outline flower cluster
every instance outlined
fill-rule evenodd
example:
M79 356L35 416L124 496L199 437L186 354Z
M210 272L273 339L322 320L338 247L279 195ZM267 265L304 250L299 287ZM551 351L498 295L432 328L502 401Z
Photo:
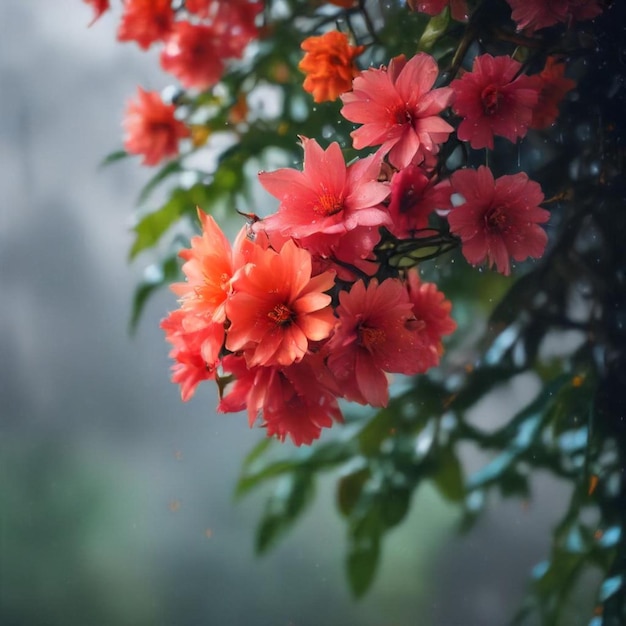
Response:
M144 51L156 43L161 44L160 63L162 69L176 77L183 87L189 89L206 90L216 85L222 79L228 60L241 58L247 45L259 35L257 19L264 6L263 0L188 0L181 9L173 0L125 0L117 34L118 41L135 41ZM156 92L147 92L140 89L137 101L129 103L124 123L126 133L125 148L129 153L143 155L143 165L156 165L164 159L178 154L178 140L191 134L188 130L182 130L179 122L174 119L174 106L162 102ZM93 24L109 7L109 0L84 0L94 8Z
M182 252L186 282L172 286L180 298L180 307L161 323L172 346L173 380L180 384L183 401L191 398L199 381L216 378L223 391L217 411L228 412L247 409L251 425L261 415L269 435L290 436L296 444L309 443L320 435L320 429L342 419L337 399L343 398L374 406L385 406L388 400L389 373L418 374L438 364L442 349L442 338L456 328L450 316L451 305L434 284L421 281L416 270L384 279L341 280L335 271L323 268L318 255L288 237L273 238L265 231L263 221L242 229L232 247L212 217L199 211L203 234L191 240L191 248Z
M543 225L549 218L540 186L521 173L495 178L489 167L462 168L444 176L438 159L444 145L456 133L456 141L467 141L472 148L493 147L495 135L515 142L532 128L543 128L555 120L560 99L573 86L558 60L549 58L543 72L533 76L522 75L520 64L507 56L479 55L472 69L446 87L435 88L439 67L432 56L421 52L411 58L396 56L386 67L365 69L352 80L351 91L342 94L342 116L360 125L351 133L355 149L372 148L374 153L346 164L340 145L334 142L324 149L315 139L302 137L303 170L288 168L258 174L261 185L280 202L277 212L263 219L256 218L241 231L232 248L213 219L200 212L203 234L181 253L186 282L174 285L181 306L162 323L175 361L173 379L180 384L183 399L189 399L200 381L215 378L221 391L220 413L247 409L251 425L260 417L270 436L289 437L298 445L317 439L322 428L342 419L338 398L378 407L389 403L389 374L417 375L437 366L443 351L442 339L455 329L450 303L434 283L422 282L414 263L393 265L384 254L383 237L403 250L436 244L447 250L458 245L469 264L487 263L507 276L512 262L541 257L548 241Z
M198 210L202 231L181 254L186 281L173 285L181 306L162 322L174 362L172 380L180 385L183 401L191 398L200 382L213 379L220 389L219 412L247 411L251 425L260 419L269 435L307 445L320 436L321 430L342 419L339 399L380 407L388 405L391 374L419 375L440 364L444 338L455 330L450 303L435 284L422 281L418 263L458 247L471 266L485 264L508 276L514 263L543 256L548 240L544 225L549 219L540 185L521 172L496 177L488 166L452 165L447 157L463 144L463 154L523 139L529 131L546 129L556 121L561 101L576 83L565 76L565 58L546 55L544 70L529 73L527 66L508 55L477 54L467 70L453 64L454 70L442 77L436 58L424 52L395 56L384 66L358 70L357 59L366 49L341 32L331 30L302 40L299 68L306 76L301 87L318 103L340 99L342 118L353 124L352 149L369 152L347 163L337 141L322 147L315 138L301 137L303 167L258 173L261 186L279 201L277 212L262 219L253 214L232 245L211 216ZM181 4L166 0L125 0L117 39L136 42L142 49L161 43L160 63L188 89L208 90L221 79L227 60L240 57L248 43L259 35L257 20L263 0L188 0ZM124 123L126 151L143 156L143 163L150 166L178 153L179 140L189 137L195 143L194 129L176 116L176 106L140 88L136 100L129 103ZM542 3L507 0L519 40L552 25L593 18L601 9L599 0L550 0ZM457 22L469 21L471 4L465 0L408 1L409 10L435 15L447 10ZM109 7L108 1L89 0L97 20ZM331 3L351 14L359 3L344 0Z
M512 9L512 18L517 25L518 29L531 33L561 23L571 24L572 22L588 20L598 16L602 11L602 0L506 0Z

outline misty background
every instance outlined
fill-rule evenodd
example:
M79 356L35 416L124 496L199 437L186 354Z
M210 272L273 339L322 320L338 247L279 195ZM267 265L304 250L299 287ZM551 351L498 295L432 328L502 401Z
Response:
M99 169L103 156L121 147L121 121L125 105L138 86L160 90L171 81L158 70L158 53L114 41L119 7L88 29L92 9L78 0L1 0L0 11L0 621L3 626L197 626L336 626L502 626L518 605L531 567L548 555L550 524L558 518L560 500L558 484L542 479L532 502L494 502L476 529L463 537L454 532L459 513L426 485L419 492L409 517L385 542L382 566L370 593L361 602L352 600L344 574L344 528L334 503L333 474L321 480L315 504L289 536L266 557L254 557L254 530L263 510L265 491L235 502L233 492L243 457L264 434L260 429L249 430L245 415L214 415L215 395L212 385L201 386L191 403L182 404L178 388L169 382L168 349L158 323L176 304L174 296L164 291L150 301L134 337L128 331L133 290L150 258L145 255L129 266L131 216L137 194L151 172L134 159ZM524 400L526 385L507 386L490 404L475 409L479 421Z

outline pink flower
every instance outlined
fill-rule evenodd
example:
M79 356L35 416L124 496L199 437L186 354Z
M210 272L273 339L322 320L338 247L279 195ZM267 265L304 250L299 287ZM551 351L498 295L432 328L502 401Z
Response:
M340 96L344 104L341 113L347 120L364 125L351 133L354 147L358 149L380 145L380 155L388 154L390 164L399 169L406 167L414 160L421 161L426 154L437 153L439 144L446 141L453 128L438 115L448 106L453 95L451 88L432 89L438 74L437 63L429 54L419 53L407 61L404 55L393 58L387 68L366 70L353 80L353 91Z
M392 226L388 227L392 234L399 238L410 238L416 236L416 231L427 228L430 214L437 209L450 209L450 185L448 181L438 182L433 178L429 178L421 167L411 165L395 173L391 181L391 198L388 209L392 220Z
M553 125L559 114L559 106L565 95L576 86L576 81L564 77L565 68L565 64L556 60L553 56L547 58L545 67L538 76L541 81L541 89L538 102L534 109L530 127L536 129L543 129Z
M481 166L477 171L469 169L458 170L451 176L452 190L464 198L464 203L451 211L448 216L450 231L461 238L463 255L470 264L477 265L487 259L490 267L495 264L498 271L506 275L510 275L510 258L520 262L529 257L538 258L542 256L547 242L547 234L539 225L549 220L549 212L537 206L543 201L544 196L538 183L529 180L525 173L499 177L495 182L489 167Z
M602 13L602 5L600 0L507 0L512 10L512 18L516 23L519 30L525 29L530 33L561 22L568 23L575 21L582 21L591 19Z
M161 322L161 328L166 332L166 340L174 346L168 355L177 362L172 366L172 382L180 384L181 388L181 397L183 401L189 400L193 395L198 384L203 380L215 378L214 358L208 364L202 354L202 347L206 339L205 327L196 328L191 330L185 327L186 313L180 309L170 313L168 317Z
M487 53L475 58L472 71L453 81L451 85L457 95L452 108L457 114L464 118L457 129L457 136L463 141L469 141L474 149L487 147L493 149L493 135L503 136L513 142L525 135L532 119L533 108L537 103L541 86L538 77L518 76L522 65L508 56L493 57Z
M312 356L283 370L275 377L274 382L263 408L263 417L268 436L275 436L282 442L288 434L295 445L309 444L320 436L322 428L332 426L333 421L342 422L343 418L337 402L337 395L329 390L325 385L325 378L331 383L331 377L318 354Z
M216 84L221 78L224 68L224 59L231 56L228 42L210 25L192 24L186 21L177 21L167 39L160 56L161 68L177 77L184 87L191 88L206 89Z
M300 245L312 253L315 271L320 272L327 269L331 269L336 272L338 278L353 283L358 277L359 272L369 276L374 275L378 269L379 264L373 251L381 238L379 227L359 226L342 235L313 235L299 241Z
M423 359L428 368L438 365L440 357L443 353L442 336L451 334L456 328L456 324L450 315L452 305L438 289L434 283L427 283L421 282L417 269L411 269L407 275L407 287L409 299L413 306L413 313L416 320L413 324L420 336L423 346Z
M328 355L328 366L335 377L344 397L350 400L374 406L386 406L389 396L386 372L413 374L423 371L429 366L423 360L423 352L412 304L403 283L399 279L389 278L380 283L373 278L366 287L362 280L357 281L349 292L340 291L338 311L339 323L325 349Z
M105 12L110 8L109 4L109 0L82 0L87 4L92 5L94 12L94 16L89 26L93 25L102 15Z
M117 40L122 41L136 41L141 48L148 49L153 42L162 40L171 31L174 21L174 12L171 5L171 0L125 0L124 5L124 10L117 34Z
M232 280L233 293L226 303L226 312L230 323L226 340L226 348L232 352L243 351L249 367L260 365L288 365L303 358L307 351L310 341L318 341L327 338L336 323L330 304L331 298L326 292L334 286L334 276L330 271L311 278L311 253L297 247L293 241L287 241L278 253L271 249L258 250L253 262L245 265Z
M185 124L175 118L175 106L166 104L162 100L158 92L148 92L139 87L137 100L128 103L123 123L125 132L124 147L130 153L144 155L142 165L156 165L164 159L178 154L178 140L189 136L189 130Z
M236 378L218 405L218 412L232 412L247 409L249 425L253 426L260 415L269 436L275 436L282 441L288 434L296 445L309 444L320 436L321 428L331 426L333 421L343 421L337 402L338 389L320 354L308 354L303 360L288 367L248 367L244 358L229 354L224 359L224 370Z
M278 233L298 240L314 234L341 235L359 226L378 226L388 221L387 213L378 205L387 197L389 191L387 185L376 181L381 165L375 156L360 159L347 168L339 144L333 143L324 151L315 140L301 138L304 151L304 166L302 172L287 167L270 173L261 172L258 179L268 192L280 200L278 212L257 223L254 228L267 231L269 235Z
M421 12L432 16L441 14L445 7L449 5L451 13L453 19L459 21L468 21L469 13L466 0L407 0L408 5L415 11Z

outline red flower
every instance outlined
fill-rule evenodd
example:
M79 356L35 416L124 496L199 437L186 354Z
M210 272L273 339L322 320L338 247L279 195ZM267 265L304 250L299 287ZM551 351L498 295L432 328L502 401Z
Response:
M346 34L335 31L330 31L321 36L305 38L300 47L307 53L297 66L301 71L307 74L303 84L304 90L312 94L315 102L333 101L352 87L352 80L359 72L354 60L364 50L366 46L351 46Z
M461 237L463 254L469 263L476 265L487 259L490 267L495 264L498 271L506 275L510 274L510 258L520 262L529 257L538 258L542 256L547 242L547 234L539 225L549 220L549 212L537 206L545 199L539 184L529 180L525 173L499 177L495 182L489 167L481 166L477 171L469 169L458 170L451 175L452 191L463 197L464 203L450 211L448 218L451 232Z
M202 353L202 347L207 338L207 325L200 322L196 319L191 319L180 309L170 313L168 317L161 322L161 328L166 332L166 340L174 346L168 355L176 361L172 368L172 382L180 384L181 388L181 397L183 401L189 400L193 395L198 384L203 380L215 378L214 359L205 360ZM210 328L208 333L216 329Z
M300 362L284 368L270 367L258 367L248 368L244 358L229 354L224 359L224 371L233 375L235 379L218 405L218 412L232 412L247 409L249 425L253 425L260 415L268 436L275 436L282 441L289 436L296 445L309 444L320 436L321 428L331 426L333 422L343 420L337 401L338 392L334 380L324 362L321 354L309 354Z
M231 50L226 40L218 35L213 26L192 24L186 21L177 21L167 39L160 57L160 62L163 69L177 77L184 87L191 88L206 89L216 84L221 78L224 68L224 59L231 56Z
M379 226L389 221L388 215L379 205L388 195L388 186L376 181L380 168L378 159L372 156L359 160L347 167L338 143L333 143L324 151L315 140L301 138L304 151L304 164L302 172L287 167L270 173L261 172L258 179L268 192L281 200L278 212L257 223L256 228L271 233L278 233L299 240L309 236L322 234L337 237L359 226Z
M299 244L312 253L315 272L330 269L336 272L338 278L353 283L358 277L356 273L363 273L370 276L375 274L379 267L373 250L380 241L381 235L378 227L366 226L358 226L342 235L313 235L300 240Z
M410 165L395 173L391 181L391 198L388 209L393 223L389 228L390 232L399 238L410 238L415 236L417 230L428 228L429 215L436 209L450 209L450 186L448 181L437 183L437 179L429 178L421 167Z
M487 53L475 58L472 72L464 74L461 79L454 80L451 85L457 95L452 108L457 114L464 118L457 129L457 136L463 141L469 141L474 149L487 147L493 149L493 135L503 136L513 142L525 135L532 119L533 107L537 104L541 83L537 77L517 76L522 66L508 56L493 57Z
M386 406L389 396L386 372L413 374L425 371L431 364L424 359L424 347L418 331L420 327L413 313L413 307L403 283L397 279L390 278L380 283L373 278L366 287L361 279L355 283L349 292L341 291L336 312L339 317L339 323L326 347L329 368L335 377L343 395L350 400L374 406Z
M109 0L82 0L87 4L92 5L94 12L94 16L89 26L93 25L101 16L105 12L110 8L109 4Z
M546 128L553 124L557 118L559 113L559 104L567 93L575 87L576 81L564 77L565 67L564 63L552 56L547 58L545 67L538 76L541 80L541 90L539 94L539 101L534 109L530 127L536 129L541 129Z
M461 21L467 21L469 16L468 6L466 0L406 0L412 10L424 13L432 16L440 14L446 6L450 6L451 15L454 20Z
M289 365L302 359L306 353L310 341L319 341L328 337L336 322L330 305L331 297L325 293L334 286L334 274L329 272L312 277L311 257L308 251L298 248L293 241L287 241L279 251L258 249L253 261L244 266L232 280L233 293L226 303L227 318L230 322L226 340L226 348L232 352L243 351L249 367L260 365Z
M124 147L130 153L144 155L143 165L155 165L164 159L178 154L178 140L189 136L189 129L180 121L175 118L175 106L166 104L162 100L158 92L148 92L138 87L138 99L128 103L123 123L125 132Z
M450 301L446 300L444 294L438 290L434 283L425 283L421 281L417 270L413 269L408 272L407 279L407 288L410 300L413 306L413 313L416 320L413 324L420 336L424 347L424 360L430 367L437 366L443 351L442 336L451 334L456 328L456 324L450 315L452 306Z
M439 144L445 142L453 128L438 115L449 104L453 94L450 88L432 89L438 74L437 64L433 57L424 53L419 53L407 61L403 54L392 59L388 68L368 69L353 80L353 91L342 95L343 106L341 113L347 120L364 125L351 133L355 149L381 145L380 155L388 154L390 164L399 169L405 167L414 160L421 161L427 154L437 153Z
M574 21L582 21L591 19L602 13L602 5L600 0L507 0L512 10L512 18L516 23L519 30L525 29L530 33L561 22L570 23Z
M223 56L233 57L240 57L246 45L258 36L258 29L255 22L258 15L263 9L263 0L186 0L185 5L186 10L197 15L202 18L209 19L217 37L224 40L224 44L229 52Z
M171 0L126 0L124 4L124 10L117 34L117 40L122 41L136 41L141 48L146 49L154 42L164 39L171 29L174 22L174 12L171 6Z
M302 361L282 370L275 379L274 387L268 396L263 408L263 418L268 436L275 436L282 442L288 434L295 445L309 444L320 436L321 428L332 426L333 421L342 422L343 418L337 402L337 393L328 387L335 387L335 382L319 354L311 354Z

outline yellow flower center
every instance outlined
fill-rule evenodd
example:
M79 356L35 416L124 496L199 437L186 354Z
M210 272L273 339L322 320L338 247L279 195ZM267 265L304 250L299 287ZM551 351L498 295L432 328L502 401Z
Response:
M386 335L384 331L380 329L361 326L359 329L359 336L360 344L370 351L380 345L384 343L386 339Z
M313 211L317 214L324 216L324 217L331 216L343 210L343 200L333 194L327 193L323 193L318 196L317 202L313 207Z
M268 318L278 326L285 326L291 324L293 320L293 313L288 307L281 303L274 306L272 310L267 313Z

